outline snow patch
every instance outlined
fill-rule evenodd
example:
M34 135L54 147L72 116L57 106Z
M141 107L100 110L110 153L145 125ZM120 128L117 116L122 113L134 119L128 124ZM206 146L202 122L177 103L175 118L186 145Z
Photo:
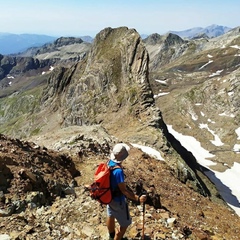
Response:
M233 148L233 151L239 153L240 153L240 144L235 144Z
M131 143L132 146L136 148L140 149L144 152L148 154L150 156L158 160L160 160L164 161L164 160L161 155L160 152L150 147L146 146L144 146L136 144Z
M195 121L199 118L198 117L195 113L194 111L189 111L189 113L194 121Z
M238 138L236 139L240 140L240 127L235 130L235 131L238 136Z
M167 81L155 79L155 81L160 83L164 85L167 85Z
M200 124L199 128L200 127L201 129L205 129L204 128L208 130L214 137L214 140L210 140L210 142L216 146L220 146L224 145L220 139L215 133L212 129L211 131L207 124Z
M223 172L219 172L211 170L210 171L206 170L205 173L211 180L215 185L223 198L232 209L240 216L240 190L239 186L240 176L239 171L240 173L240 164L235 162L232 168L228 169ZM209 169L208 166L216 164L205 159L214 156L207 151L201 147L200 143L193 137L185 136L173 130L172 126L168 124L168 130L182 145L184 147L194 155L194 156L201 165ZM238 135L238 139L240 139L240 128L235 130ZM228 164L223 164L226 165Z
M167 95L171 92L162 92L164 93L160 93L156 95L154 95L154 99L155 98L162 96Z
M225 116L233 118L236 116L233 114L228 114L225 112L222 113L218 115L221 116Z
M223 70L220 70L216 71L216 72L211 74L211 75L208 76L211 77L220 75Z
M234 45L229 47L234 48L235 48L240 50L240 46L236 45Z
M182 134L177 132L173 129L171 125L167 125L169 133L170 133L180 142L183 147L192 153L198 162L200 164L207 167L208 166L216 165L217 164L212 161L206 159L209 158L211 158L215 156L215 155L209 153L208 151L201 147L201 146L200 142L195 139L194 137L190 136L186 136Z
M209 60L208 63L205 64L199 68L199 70L203 69L203 68L213 62L213 60Z

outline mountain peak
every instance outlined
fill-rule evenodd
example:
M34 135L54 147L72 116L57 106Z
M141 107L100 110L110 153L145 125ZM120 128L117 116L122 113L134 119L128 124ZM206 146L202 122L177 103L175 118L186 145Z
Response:
M193 28L181 31L171 31L169 32L174 33L178 35L183 38L192 38L204 33L210 38L216 37L224 34L230 30L231 30L231 28L223 26L217 25L218 24L213 24L209 26L204 28L201 27Z

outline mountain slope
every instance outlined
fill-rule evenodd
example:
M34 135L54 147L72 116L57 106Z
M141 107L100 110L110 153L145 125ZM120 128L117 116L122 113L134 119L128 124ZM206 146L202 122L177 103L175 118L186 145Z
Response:
M55 140L58 146L64 146L60 153L32 143L9 138L1 135L0 143L2 153L0 157L1 169L4 169L4 175L0 174L1 179L9 178L8 192L1 192L0 213L0 236L23 239L69 239L107 239L108 235L105 223L106 208L100 206L98 202L91 199L88 193L84 191L84 185L91 183L97 165L100 161L108 159L110 143L113 139L99 128L92 127L92 131L98 134L97 139L92 139L93 134L84 127L64 128L59 136L52 134L51 138ZM130 147L129 156L123 163L127 184L135 191L139 180L143 185L144 189L148 191L148 199L145 212L145 239L153 239L239 239L240 221L234 212L222 204L213 202L208 198L200 195L173 176L172 171L166 163L155 159L128 143ZM133 222L126 234L127 239L139 239L142 234L143 217L142 208L131 201L129 205ZM79 145L82 145L82 155L71 154L71 158L66 156L74 152L74 148L79 150ZM40 178L44 184L39 186L35 178ZM66 142L67 136L73 140L73 135L76 141ZM101 135L109 140L101 143ZM45 203L54 200L50 205ZM48 146L47 141L42 142ZM81 174L76 176L77 171ZM46 136L49 140L50 135Z
M239 158L239 127L240 120L239 105L240 84L239 83L240 60L239 56L240 42L239 28L236 28L223 35L209 40L202 39L187 41L179 44L173 43L166 51L162 43L150 44L146 41L146 48L150 50L150 81L155 97L156 105L161 109L164 122L169 126L169 130L182 144L189 151L193 153L196 158L214 162L210 166L203 164L203 166L210 170L212 176L221 176L223 183L217 186L225 200L235 209L239 212L239 192L232 190L224 190L225 184L232 189L235 189L234 183L229 185L226 179L229 172L234 172L236 167L240 163ZM201 157L200 148L209 153L207 157ZM192 139L199 143L198 151L195 147ZM219 184L218 178L213 177L212 181ZM174 54L166 54L171 49ZM163 57L167 59L162 62Z
M1 131L15 137L35 142L36 144L60 151L72 157L76 167L82 174L74 179L77 183L76 191L80 195L79 200L67 198L74 207L67 205L64 199L54 203L52 209L48 208L47 215L40 217L42 222L52 224L47 229L36 221L30 231L21 233L32 237L40 231L37 226L41 226L56 239L64 235L69 239L106 236L106 228L99 225L99 216L103 224L103 212L98 216L91 214L96 210L91 200L84 195L83 186L88 183L98 161L106 159L113 144L120 141L126 142L131 148L129 162L126 160L126 170L130 187L134 187L138 179L142 179L148 191L154 184L163 206L154 208L151 204L147 208L146 232L150 237L170 238L185 239L237 239L239 235L239 218L227 204L234 203L236 208L239 201L224 201L220 194L223 188L225 194L235 194L224 182L218 191L207 175L215 173L215 180L220 172L224 174L238 161L238 154L231 149L238 140L235 131L239 123L239 60L238 55L239 37L237 28L225 36L210 40L202 39L187 41L174 34L162 36L156 34L143 41L135 30L122 27L117 29L105 28L96 37L89 51L83 59L68 66L63 66L64 62L56 62L53 71L41 75L42 84L38 85L39 75L31 76L33 81L30 89L21 86L20 90L5 95L1 100ZM216 165L208 166L201 165L192 145L189 149L185 144L194 140L181 142L171 129L176 130L185 135L191 135L197 139L203 147L215 155L213 160ZM128 233L129 238L139 236L141 229L141 213L133 207L134 224ZM136 145L154 148L165 162L160 162L137 149ZM220 146L215 145L215 134L219 137L224 144ZM24 218L31 222L29 212L25 211ZM59 204L64 204L64 211L54 208ZM72 227L77 215L82 220ZM54 212L58 214L59 218L49 219ZM62 228L64 220L68 228L66 232ZM79 205L85 214L78 215ZM225 48L219 48L219 41L225 44ZM38 208L34 214L42 213ZM225 69L218 73L220 67Z

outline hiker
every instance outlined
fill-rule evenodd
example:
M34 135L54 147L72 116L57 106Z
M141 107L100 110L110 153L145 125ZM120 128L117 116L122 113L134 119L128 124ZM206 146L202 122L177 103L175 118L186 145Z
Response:
M124 173L121 165L124 159L128 158L128 152L124 144L118 142L113 148L108 165L111 167L116 167L111 172L110 180L111 184L111 188L113 193L113 198L111 202L107 206L107 226L109 233L109 239L113 239L115 240L122 239L128 227L132 221L129 212L128 205L125 198L127 198L140 203L144 203L146 200L146 195L139 196L134 194L133 192L127 189L127 185L124 181ZM121 228L117 231L115 231L115 218L118 222ZM117 169L116 166L120 166Z

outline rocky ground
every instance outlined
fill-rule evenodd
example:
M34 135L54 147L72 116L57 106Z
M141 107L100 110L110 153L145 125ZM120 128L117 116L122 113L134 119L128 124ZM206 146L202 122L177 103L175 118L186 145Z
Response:
M106 215L105 207L90 198L89 194L83 186L92 182L94 171L99 162L108 159L109 151L113 143L108 144L89 139L86 134L80 138L83 144L74 144L58 139L58 144L54 143L57 139L51 142L41 138L45 146L38 144L26 141L21 141L1 135L0 142L1 151L0 160L1 167L0 176L1 181L0 188L0 239L80 239L108 239L105 221ZM127 239L141 239L143 232L143 220L145 239L239 239L240 231L240 218L226 205L212 202L209 198L203 197L174 177L171 170L165 162L153 159L138 149L133 148L130 144L130 156L125 160L124 165L127 183L135 192L138 182L143 183L143 188L148 191L148 202L143 216L142 206L129 202L131 214L133 221L126 234ZM57 146L66 146L58 151L48 149L46 145Z

